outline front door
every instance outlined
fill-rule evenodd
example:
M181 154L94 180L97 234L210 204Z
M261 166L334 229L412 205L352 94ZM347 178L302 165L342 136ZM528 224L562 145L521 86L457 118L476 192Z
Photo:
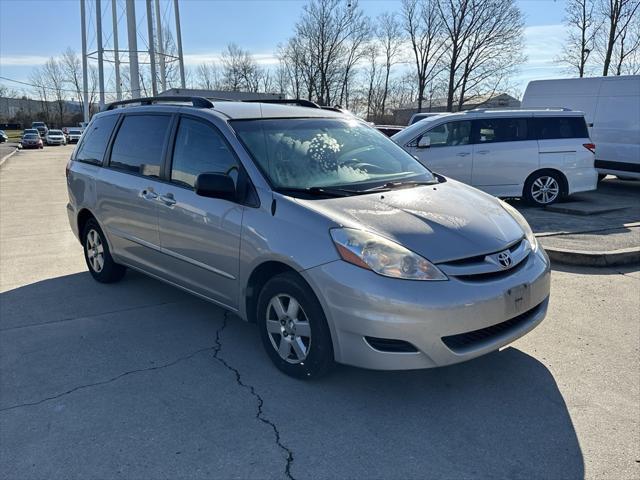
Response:
M470 140L471 132L471 121L453 121L436 126L427 131L407 146L409 151L418 158L421 163L433 171L471 185L472 176L473 152Z
M218 129L205 120L183 115L179 122L173 148L172 162L169 174L170 183L163 184L159 191L159 222L160 242L167 266L166 275L178 284L232 308L238 308L238 287L240 240L244 206L229 200L201 197L193 191L197 175L206 172L227 173L237 182L240 164Z

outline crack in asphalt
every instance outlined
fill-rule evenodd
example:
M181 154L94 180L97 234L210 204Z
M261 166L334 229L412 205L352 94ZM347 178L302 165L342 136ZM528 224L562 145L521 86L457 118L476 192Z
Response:
M291 480L295 480L291 472L291 469L294 459L292 450L283 444L281 440L281 435L276 425L264 415L263 408L264 400L260 394L256 392L255 387L243 381L240 371L229 364L220 354L222 348L221 335L227 326L228 312L225 311L222 325L216 332L215 346L213 348L213 355L215 359L231 372L234 373L237 384L250 392L257 400L257 409L255 418L259 420L263 423L271 427L274 433L277 446L286 453L287 457L285 472L286 477Z
M41 400L14 405L8 407L0 408L0 413L23 407L34 406L66 396L77 391L114 382L122 378L132 374L157 370L163 369L177 364L190 359L199 354L204 352L213 350L216 347L207 347L198 350L167 363L151 367L136 369L125 372L106 380L81 385L73 388L61 393L41 399Z

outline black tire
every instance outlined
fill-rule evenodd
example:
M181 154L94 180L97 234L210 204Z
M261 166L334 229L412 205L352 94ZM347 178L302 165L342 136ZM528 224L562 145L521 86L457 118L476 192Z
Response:
M537 206L546 206L555 203L562 198L564 191L564 180L560 174L553 171L542 170L532 174L525 183L523 195L526 201L531 204ZM551 189L546 191L540 190L545 187Z
M83 231L82 238L85 260L89 271L95 280L102 283L113 283L122 279L126 272L126 267L115 263L111 255L103 232L95 219L92 218L87 221ZM98 254L101 254L102 264L100 265Z
M324 312L318 300L313 292L300 277L293 273L286 272L278 275L269 280L262 289L259 296L256 313L258 326L263 345L268 355L277 368L287 375L302 379L311 379L321 377L329 372L335 365L331 336ZM279 320L272 302L276 298L281 300L281 304L288 308L290 303L285 304L287 297L293 298L299 305L299 313L294 317L302 323L295 323L293 327L295 333L295 325L304 326L311 331L306 344L303 334L287 335L284 324ZM281 356L276 344L281 345L287 336L290 344L289 351L290 358L286 359ZM302 346L306 348L306 355L300 361L292 342L302 342ZM272 326L281 327L278 323L282 324L283 334L270 333L268 327L268 320Z

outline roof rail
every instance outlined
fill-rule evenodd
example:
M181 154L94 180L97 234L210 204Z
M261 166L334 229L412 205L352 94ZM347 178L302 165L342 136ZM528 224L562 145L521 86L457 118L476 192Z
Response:
M476 108L468 110L464 110L457 113L465 113L470 112L481 113L495 111L515 110L516 111L520 110L525 111L572 111L572 109L563 107L491 107L487 108Z
M181 96L157 96L155 97L149 97L137 98L113 102L107 105L104 110L108 111L120 107L132 104L139 104L140 106L156 104L157 103L171 103L178 102L191 103L193 107L200 108L211 108L214 106L211 101L203 97Z
M302 99L246 99L241 102L258 103L284 104L294 105L312 108L322 108L316 103L308 100Z

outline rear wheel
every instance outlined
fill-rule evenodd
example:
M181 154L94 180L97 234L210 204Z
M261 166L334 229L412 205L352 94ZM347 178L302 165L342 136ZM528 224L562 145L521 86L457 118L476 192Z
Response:
M525 184L524 191L525 198L529 203L540 206L544 206L553 204L561 198L563 182L559 174L555 172L545 171L535 173L528 178Z
M298 378L318 378L329 372L334 365L334 357L331 336L323 310L315 295L302 279L293 273L284 273L274 277L265 284L258 298L257 321L263 345L272 361L278 369L290 376Z
M126 272L126 268L114 262L109 250L104 234L97 222L93 219L89 219L86 224L83 231L83 242L85 258L89 271L94 279L102 283L113 283L121 280Z

